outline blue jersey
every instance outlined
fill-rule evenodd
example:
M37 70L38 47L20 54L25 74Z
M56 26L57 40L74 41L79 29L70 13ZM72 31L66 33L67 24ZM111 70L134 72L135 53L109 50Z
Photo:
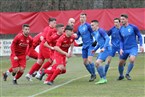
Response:
M119 28L116 28L115 26L111 28L108 32L108 36L111 36L111 41L112 47L119 48L120 48L120 44L119 33Z
M78 27L78 33L77 31L78 38L77 39L81 36L82 37L83 47L84 48L88 47L89 46L93 43L93 38L91 34L93 33L91 32L93 32L91 27L90 24L86 23L83 24Z
M135 25L131 24L127 25L129 26L123 26L121 27L119 32L120 36L120 48L124 50L128 50L134 47L138 47L136 39L136 36L138 36L138 39L140 43L140 46L142 46L142 37L139 30Z
M110 47L109 43L110 39L105 30L101 28L97 29L99 30L93 32L93 34L92 34L97 42L97 46L93 49L96 50L99 48L101 49L104 48L107 50L111 48Z

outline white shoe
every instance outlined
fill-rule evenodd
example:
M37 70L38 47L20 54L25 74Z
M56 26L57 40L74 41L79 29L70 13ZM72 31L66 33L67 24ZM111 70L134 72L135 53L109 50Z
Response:
M41 75L39 71L38 71L35 77L38 79L39 79Z
M49 81L44 81L44 84L47 84L48 82Z
M28 81L32 81L32 78L30 74L29 74L25 75L25 76Z

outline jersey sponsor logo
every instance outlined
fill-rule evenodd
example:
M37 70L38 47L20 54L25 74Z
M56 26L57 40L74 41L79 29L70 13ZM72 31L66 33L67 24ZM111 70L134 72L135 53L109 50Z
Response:
M70 47L70 44L63 44L62 47Z
M67 43L67 41L62 41L65 43Z
M29 44L21 43L18 45L22 47L27 47L28 45Z

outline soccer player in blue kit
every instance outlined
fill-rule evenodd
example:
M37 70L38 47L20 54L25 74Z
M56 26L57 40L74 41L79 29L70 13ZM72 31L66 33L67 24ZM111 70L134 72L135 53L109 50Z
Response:
M119 34L119 30L121 26L120 23L120 19L118 18L114 18L114 26L107 32L108 36L111 36L111 46L112 50L109 55L107 59L107 62L105 66L105 74L106 74L110 65L112 57L114 57L117 51L119 55L120 51L120 43Z
M91 77L89 81L90 82L94 81L96 78L94 63L92 62L93 54L90 52L92 51L94 47L92 45L93 41L92 32L93 32L91 27L89 23L86 22L87 14L83 13L81 14L80 15L80 20L81 24L78 28L78 33L77 31L78 38L77 38L78 40L80 36L81 36L83 44L82 50L82 54L83 62L86 68L89 72L91 75Z
M143 45L142 37L138 28L138 27L132 24L129 24L128 21L128 15L124 14L122 14L120 18L122 25L119 32L120 36L120 53L121 57L120 55L119 71L120 75L118 79L120 80L124 79L123 70L124 72L124 66L123 66L128 57L129 57L129 62L126 74L125 76L127 80L131 80L131 79L130 75L129 75L132 70L133 69L135 60L138 53L138 47L136 39L136 35L137 36L139 41L140 47L140 51L143 52L144 52L144 49L142 45Z
M100 28L99 29L99 24L98 20L92 20L91 22L91 26L94 32L92 34L97 42L97 46L95 46L95 47L92 51L92 53L95 53L96 50L100 48L100 52L97 57L95 63L98 73L101 79L97 82L94 84L102 84L107 83L106 74L105 76L104 66L102 66L102 64L106 59L111 51L111 46L109 44L110 39L108 35L107 34L104 29Z

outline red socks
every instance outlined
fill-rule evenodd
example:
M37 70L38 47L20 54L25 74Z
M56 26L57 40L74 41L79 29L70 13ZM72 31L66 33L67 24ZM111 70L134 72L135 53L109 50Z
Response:
M41 70L44 69L44 70L48 68L48 67L53 63L49 61L47 62L42 66Z
M49 81L53 82L52 81L61 73L61 70L60 69L56 69L52 75Z
M31 68L29 72L30 75L32 75L36 70L37 72L40 68L42 66L37 63L35 63Z
M11 73L13 71L12 66L11 69L10 67L8 71Z
M23 72L18 71L15 77L16 79L16 80L20 78L22 76Z

